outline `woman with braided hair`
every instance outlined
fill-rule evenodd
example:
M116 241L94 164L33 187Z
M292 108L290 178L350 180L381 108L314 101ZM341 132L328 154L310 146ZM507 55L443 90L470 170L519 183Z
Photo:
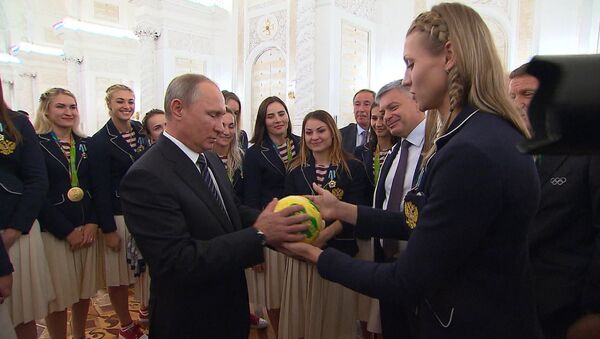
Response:
M419 15L409 28L405 43L404 56L407 66L404 82L413 94L421 110L435 110L441 122L435 144L423 159L420 177L414 188L405 195L403 212L382 211L341 202L327 192L314 185L319 195L312 197L325 219L336 219L356 224L355 232L360 232L361 227L377 227L398 238L410 238L405 253L395 263L377 263L356 260L330 247L324 250L302 243L289 243L285 247L295 255L317 264L318 272L323 277L375 298L403 302L414 317L415 337L430 338L541 338L530 287L526 232L539 202L539 182L531 156L520 155L514 146L529 136L506 94L503 71L490 32L479 15L469 7L455 3L442 3Z

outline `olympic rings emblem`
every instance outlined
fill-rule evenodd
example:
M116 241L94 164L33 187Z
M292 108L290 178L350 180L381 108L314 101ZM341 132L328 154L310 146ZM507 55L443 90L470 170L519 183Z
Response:
M564 177L554 177L550 179L550 183L553 185L557 185L560 186L566 183L567 181L568 180Z

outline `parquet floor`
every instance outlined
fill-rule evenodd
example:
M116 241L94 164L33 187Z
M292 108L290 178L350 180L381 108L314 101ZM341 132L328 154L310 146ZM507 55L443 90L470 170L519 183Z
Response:
M100 339L113 339L118 337L119 326L119 322L110 302L108 295L105 291L99 291L96 297L92 298L86 326L86 334L87 338ZM251 329L249 339L277 339L271 325L264 330ZM134 292L132 288L129 291L129 309L132 317L136 322L139 318L138 312L140 303L134 300ZM38 321L38 339L50 339L43 320ZM262 309L253 310L251 306L251 309L259 316L268 318L266 310ZM68 326L69 330L70 333L70 326Z

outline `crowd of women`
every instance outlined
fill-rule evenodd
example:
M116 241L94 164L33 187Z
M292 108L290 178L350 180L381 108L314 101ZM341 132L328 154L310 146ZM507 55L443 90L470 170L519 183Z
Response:
M149 276L142 258L126 228L119 200L119 184L126 171L159 137L166 123L163 110L154 109L148 112L141 123L131 119L135 109L133 90L118 83L106 89L106 103L110 119L93 137L86 137L81 131L76 97L68 89L52 88L41 94L33 126L26 115L4 107L2 111L3 140L12 145L3 151L2 238L14 268L12 296L2 306L9 315L19 338L37 338L36 320L44 318L51 338L67 338L67 308L71 308L71 332L74 338L83 338L90 300L100 288L106 288L121 325L120 335L126 338L143 336L142 328L131 318L128 306L128 287L135 284L136 297L141 303L139 316L142 321L148 318ZM238 196L245 204L261 210L272 198L295 194L313 194L312 181L337 191L341 200L359 204L369 204L373 183L360 161L341 149L341 139L333 117L322 109L307 114L302 125L302 138L292 134L289 112L284 102L276 96L266 98L260 105L249 149L247 135L239 126L241 102L233 92L222 91L228 107L223 119L224 130L218 138L214 150L219 156ZM310 265L266 248L265 264L247 270L251 302L268 307L272 319L279 319L279 309L283 315L279 323L284 337L301 337L305 327L314 337L343 337L356 330L354 314L336 312L340 301L350 310L356 310L357 294L321 279ZM328 245L355 256L358 250L351 226L336 221L326 228ZM333 322L340 324L335 329L323 324ZM392 141L388 140L382 147L389 150ZM372 133L373 143L377 145L377 133ZM380 151L376 160L381 161L384 153ZM322 332L334 330L333 336ZM257 319L259 327L265 320ZM337 313L344 322L337 321Z

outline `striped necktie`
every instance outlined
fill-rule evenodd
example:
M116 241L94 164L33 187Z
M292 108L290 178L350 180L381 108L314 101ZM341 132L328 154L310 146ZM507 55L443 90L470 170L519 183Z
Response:
M202 178L208 187L210 192L217 201L219 205L225 214L228 215L225 207L221 197L215 186L208 167L206 158L204 154L201 154L196 162L200 170Z

